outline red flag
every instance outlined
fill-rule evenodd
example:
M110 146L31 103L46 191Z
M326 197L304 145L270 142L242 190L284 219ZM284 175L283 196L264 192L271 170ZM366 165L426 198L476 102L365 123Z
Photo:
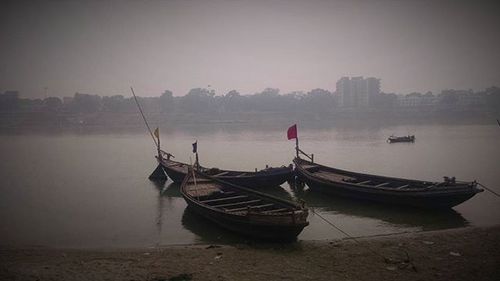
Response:
M296 139L297 137L297 126L295 123L294 125L288 128L287 134L288 140L292 139Z

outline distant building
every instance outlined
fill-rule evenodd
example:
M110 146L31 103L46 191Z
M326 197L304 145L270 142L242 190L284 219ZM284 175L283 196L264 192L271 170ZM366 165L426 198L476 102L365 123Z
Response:
M371 106L374 104L374 100L380 95L381 89L380 83L380 79L372 77L365 78L367 90L367 102L366 106Z
M401 108L411 108L428 109L432 107L436 106L439 101L438 98L431 94L421 95L423 94L417 93L412 93L405 96L402 95L397 97L397 106Z
M340 107L369 107L373 105L374 101L373 101L380 93L380 79L372 77L364 78L361 76L349 78L350 77L343 77L337 81L336 86L336 91L340 98Z
M352 91L352 85L351 81L349 77L342 77L341 79L337 81L336 86L336 92L337 94L340 98L340 106L343 107L353 107L354 105L354 101Z
M462 90L460 91L456 91L457 96L458 98L457 103L457 107L461 109L469 109L481 106L483 105L483 100L481 96L476 94L471 90L465 91L466 90Z

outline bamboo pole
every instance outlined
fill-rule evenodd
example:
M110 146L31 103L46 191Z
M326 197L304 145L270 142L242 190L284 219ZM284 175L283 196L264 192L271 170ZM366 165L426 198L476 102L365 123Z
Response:
M130 87L132 93L135 101L137 105L141 115L148 130L154 142L155 146L159 151L159 141L156 140L150 127L139 103L134 91L132 87Z

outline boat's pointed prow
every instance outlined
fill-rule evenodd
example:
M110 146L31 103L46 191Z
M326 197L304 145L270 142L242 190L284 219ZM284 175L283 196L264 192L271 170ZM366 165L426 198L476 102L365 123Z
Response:
M159 164L156 168L150 175L148 178L153 181L166 181L167 179L167 177L164 171L162 166Z

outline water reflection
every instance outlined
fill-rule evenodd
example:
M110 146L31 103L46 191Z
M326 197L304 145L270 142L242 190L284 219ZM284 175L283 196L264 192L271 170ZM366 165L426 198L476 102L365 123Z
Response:
M0 240L2 244L66 247L138 247L154 245L188 244L203 239L211 239L209 234L194 234L181 223L186 204L179 191L179 186L168 182L151 183L145 179L155 168L154 154L156 150L140 122L136 130L68 130L39 132L32 128L28 131L0 132L0 147L5 151L0 166L1 189L0 204ZM451 175L461 179L476 179L488 186L500 186L500 175L497 170L500 147L498 143L498 126L457 125L451 126L422 124L417 126L399 126L370 124L365 127L333 122L326 124L300 122L300 134L303 150L315 153L318 162L344 169L399 177L434 180L440 180L442 175ZM365 236L407 231L460 227L469 225L480 226L497 225L500 220L500 207L491 195L484 193L456 207L457 211L439 212L410 211L316 194L294 193L284 184L284 188L261 190L287 199L298 197L304 199L310 206L350 234ZM292 161L294 143L287 141L284 135L291 122L288 118L284 123L254 126L250 124L232 124L212 126L165 126L160 128L163 147L182 161L188 162L192 143L196 138L203 142L202 162L206 165L244 170L263 168L265 164L279 166ZM299 236L299 240L317 240L335 237L335 230L310 213L310 224ZM419 137L414 145L388 145L385 141L388 135L414 133ZM212 229L217 227L201 218L196 222Z
M180 191L180 185L181 184L172 182L167 186L162 187L160 190L160 196L163 196L169 198L182 198L182 195Z
M287 200L291 201L295 201L291 193L290 193L282 187L280 186L276 186L272 187L268 187L260 189L255 189L259 192L261 192L267 194Z
M411 208L406 208L398 206L384 205L375 202L354 200L347 198L325 195L321 193L295 188L293 191L296 197L305 201L308 207L317 209L322 212L326 212L336 214L342 214L355 217L376 219L401 227L418 227L423 231L463 227L468 226L469 222L459 213L452 209L442 210L430 210Z
M254 240L234 233L223 228L201 216L194 212L187 206L184 210L181 221L184 228L190 231L197 236L195 243L242 244L240 243L248 244L254 241ZM172 183L165 187L159 187L160 193L159 198L178 198L182 197L180 190L180 184L176 183ZM292 200L292 195L280 186L276 186L274 187L266 187L266 189L259 189L258 191L282 198Z
M246 240L218 226L193 212L186 206L182 214L181 223L183 228L188 230L196 235L194 243L242 243ZM159 204L158 214L159 222L159 233L161 233L161 217L163 212L162 203L165 199L168 201L175 198L182 198L182 195L180 191L180 183L171 183L165 186L165 182L162 183L155 180L154 184L159 191L158 199L160 203Z
M367 224L371 224L375 221L381 221L401 229L408 228L417 228L422 231L455 228L468 226L469 222L459 213L452 209L446 210L433 210L411 209L394 206L387 206L367 201L358 201L345 198L326 195L295 186L291 182L290 189L279 186L257 190L265 193L291 201L304 200L308 206L316 211L333 215L345 215L363 219ZM186 207L182 214L182 227L195 235L195 243L222 243L227 244L250 243L249 239L226 230L207 220ZM161 233L161 216L164 211L162 200L170 201L174 198L182 198L180 191L180 184L172 183L166 185L157 183L155 185L159 192L159 207L158 211L159 233ZM319 237L324 233L316 233Z
M150 180L151 184L152 183L161 193L165 187L166 182L167 184L167 179L156 179L154 180Z

